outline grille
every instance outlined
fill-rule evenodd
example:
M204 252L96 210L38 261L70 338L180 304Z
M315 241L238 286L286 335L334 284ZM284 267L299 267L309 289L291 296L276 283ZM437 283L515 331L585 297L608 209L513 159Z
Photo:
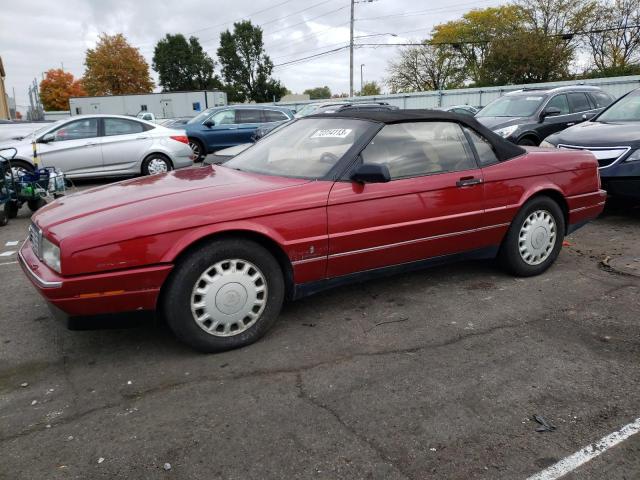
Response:
M561 149L582 150L590 151L596 158L600 168L605 168L614 164L630 150L630 147L625 146L623 147L586 147L561 144L557 147Z
M33 222L29 227L29 238L31 245L33 251L38 258L41 258L41 244L42 232Z

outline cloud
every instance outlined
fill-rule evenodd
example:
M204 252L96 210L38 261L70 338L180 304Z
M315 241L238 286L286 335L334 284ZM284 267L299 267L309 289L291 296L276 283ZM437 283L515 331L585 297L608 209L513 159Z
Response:
M45 0L9 0L4 2L0 28L0 50L7 75L5 82L9 92L15 87L18 105L24 106L28 103L27 88L34 78L40 79L43 71L62 66L79 78L83 73L85 50L93 47L100 33L124 33L130 43L138 47L150 65L155 43L167 33L192 34L200 39L207 50L214 59L220 32L231 27L234 20L249 19L255 24L264 24L264 38L267 52L276 65L348 44L349 0L289 0L218 0L214 2L183 0L179 3L169 0L66 0L62 3ZM391 43L424 38L435 24L456 18L469 9L504 4L506 0L434 0L430 1L400 0L378 0L371 3L356 3L355 36L391 32L403 35L397 37L381 36L367 38L367 43ZM334 54L298 64L279 67L273 72L291 91L300 92L311 87L328 85L333 92L349 92L349 53L345 50ZM354 57L354 85L359 90L361 64L365 64L364 71L365 80L383 81L387 64L397 53L396 47L357 48Z

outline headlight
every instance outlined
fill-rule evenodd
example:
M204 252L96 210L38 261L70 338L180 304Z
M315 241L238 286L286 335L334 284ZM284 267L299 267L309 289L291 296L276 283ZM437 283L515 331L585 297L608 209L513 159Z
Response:
M54 244L44 237L42 237L41 244L41 252L43 262L58 273L62 272L61 271L60 256L60 251L59 247Z
M510 136L518 129L518 125L514 125L506 127L495 130L495 133L499 135L504 138L506 138Z
M539 146L545 148L556 148L556 145L555 145L551 143L546 140L543 140L540 144Z
M627 162L632 162L640 160L640 149L636 149L636 150L632 152L632 154L624 161Z

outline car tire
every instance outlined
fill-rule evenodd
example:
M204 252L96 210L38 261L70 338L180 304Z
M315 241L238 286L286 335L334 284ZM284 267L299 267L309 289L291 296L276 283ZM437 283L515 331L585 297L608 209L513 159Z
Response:
M15 201L8 201L5 205L4 211L8 218L10 219L17 218L20 207L19 204Z
M0 227L6 226L8 224L9 220L9 218L3 207L1 210L0 208Z
M171 160L166 156L162 154L156 153L150 155L146 157L142 164L142 174L146 176L170 172L173 168Z
M28 200L27 204L29 209L33 212L35 212L41 208L45 205L46 205L46 201L42 198L38 198L36 199Z
M513 220L499 251L498 258L503 267L516 276L528 277L540 274L547 270L556 260L561 250L565 231L565 220L563 212L557 202L545 195L533 198L525 203Z
M275 323L282 307L285 290L283 274L278 262L268 250L256 242L240 239L224 239L211 242L193 251L177 264L163 290L161 310L169 326L178 338L196 350L207 353L219 352L246 346L260 339Z
M35 167L31 164L28 162L21 160L12 160L11 162L10 160L11 167L14 174L14 177L17 177L17 171L21 170L30 173L35 171Z
M518 145L523 146L538 146L538 142L537 144L533 139L526 137L519 140L517 141Z
M200 162L206 157L206 153L203 144L198 140L194 138L189 138L189 145L193 152L196 156L194 162Z

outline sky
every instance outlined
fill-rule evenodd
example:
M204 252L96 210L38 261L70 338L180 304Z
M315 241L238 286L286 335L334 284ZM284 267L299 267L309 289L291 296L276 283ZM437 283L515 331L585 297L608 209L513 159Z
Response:
M349 0L180 0L58 0L3 0L0 21L0 52L6 72L5 85L9 94L15 89L18 108L23 112L28 104L28 87L35 77L39 82L45 70L61 67L79 77L83 75L85 51L94 47L100 33L123 33L131 44L138 47L151 67L154 44L168 32L197 36L205 49L215 60L221 31L234 28L232 22L247 19L263 28L265 49L275 65L273 75L295 94L309 88L328 85L333 93L349 92L349 50L345 49L332 54L293 64L282 64L346 45L349 40ZM458 18L469 9L505 4L506 0L360 0L355 7L355 34L356 43L377 43L390 44L417 41L426 38L434 25ZM384 87L388 64L397 53L399 46L357 47L354 54L354 90L360 90L360 64L365 81L376 81ZM152 75L157 84L157 74L151 69Z

